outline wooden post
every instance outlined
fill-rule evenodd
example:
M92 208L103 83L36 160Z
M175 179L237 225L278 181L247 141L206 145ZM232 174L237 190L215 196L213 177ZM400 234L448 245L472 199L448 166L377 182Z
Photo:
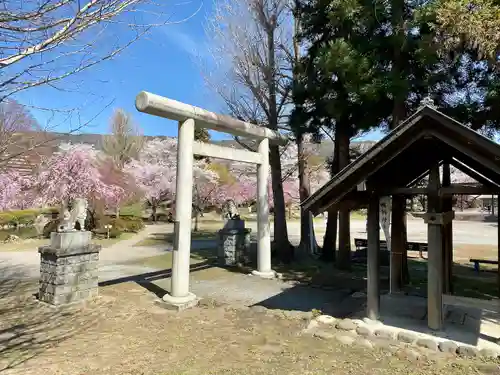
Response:
M442 231L443 239L442 243L443 255L443 292L447 294L452 294L453 286L452 287L453 263L453 230L452 221L451 221L443 225ZM443 171L442 186L451 186L451 177L450 164L447 162L443 162ZM452 196L443 198L442 203L442 211L447 212L452 211L453 205Z
M367 258L367 318L374 320L378 320L379 316L380 298L379 289L380 279L379 275L380 253L379 211L379 200L377 196L372 196L369 202L368 213L368 231L367 235L368 239Z
M402 260L402 285L406 286L409 284L410 280L408 261L408 245L407 247L408 239L408 226L407 224L408 216L406 212L406 197L404 200L403 223L404 228L403 233L403 244L404 244Z
M497 272L498 292L500 298L500 195L498 195L497 198L499 201L499 209L497 213L497 240L497 259L499 263L498 265Z
M443 259L442 254L442 224L437 219L441 214L440 198L438 192L440 184L439 177L439 167L437 164L431 168L429 177L428 212L426 218L428 225L428 277L427 281L428 297L427 303L428 305L428 327L434 330L441 330L443 325L442 292L442 273L443 267L442 263Z
M405 232L406 228L404 219L405 203L405 196L394 196L392 199L391 228L391 281L390 279L391 287L391 293L400 292L403 285L403 254L406 249L405 238Z

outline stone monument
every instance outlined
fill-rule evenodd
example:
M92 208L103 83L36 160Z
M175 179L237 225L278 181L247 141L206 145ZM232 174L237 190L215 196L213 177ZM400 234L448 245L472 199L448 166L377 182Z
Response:
M86 215L87 201L81 198L73 199L71 211L64 205L62 222L57 232L51 232L50 245L39 247L41 257L39 291L38 296L39 300L54 305L59 305L78 301L97 296L98 292L98 268L100 245L91 244L91 232L85 230L84 225ZM77 221L80 226L81 230L74 229Z
M221 266L235 266L240 263L245 264L250 261L250 229L245 228L245 222L240 217L235 204L228 201L225 206L225 211L223 215L225 222L224 228L219 231L218 248L218 261Z

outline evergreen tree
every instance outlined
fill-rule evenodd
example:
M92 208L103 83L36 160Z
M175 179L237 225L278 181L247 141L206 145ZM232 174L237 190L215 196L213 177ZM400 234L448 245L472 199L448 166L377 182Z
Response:
M374 55L376 51L371 44L375 39L378 23L371 10L356 2L336 2L321 0L314 0L302 3L299 7L303 43L309 46L307 55L303 58L298 68L298 79L293 92L296 108L291 119L292 127L303 126L306 131L317 134L322 127L334 129L336 156L332 172L337 172L350 162L349 151L350 139L359 133L382 123L387 116L384 109L390 107L390 101L385 94L384 80L387 73L378 69L379 59ZM345 269L350 268L350 242L349 209L341 207L339 214L339 246L338 267ZM330 220L336 221L336 212L329 212L329 224L327 228L326 239L323 250L326 258L332 258L335 250L335 237L336 226Z

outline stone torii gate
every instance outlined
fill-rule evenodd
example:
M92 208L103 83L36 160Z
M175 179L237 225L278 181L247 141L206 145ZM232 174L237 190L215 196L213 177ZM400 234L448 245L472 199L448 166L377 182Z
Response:
M257 251L257 269L251 273L264 278L275 278L275 273L271 267L271 243L269 219L268 190L269 166L269 141L282 145L288 140L278 132L233 118L229 116L218 114L193 106L143 91L137 95L135 104L138 111L165 118L179 122L176 179L176 204L174 228L175 234L171 283L171 292L164 295L163 300L177 309L181 309L193 306L198 302L195 295L189 291L190 256L191 236L192 190L193 182L193 156L197 155L249 163L257 165L257 200L258 204L257 221L258 230ZM194 126L259 140L258 152L236 149L200 142L194 140Z

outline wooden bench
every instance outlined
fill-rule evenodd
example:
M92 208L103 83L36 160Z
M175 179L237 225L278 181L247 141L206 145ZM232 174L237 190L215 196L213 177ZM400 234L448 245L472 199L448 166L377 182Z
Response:
M423 258L423 252L427 252L428 248L428 247L427 243L413 242L407 242L407 250L412 251L418 251L419 253L420 258ZM355 246L357 251L359 250L366 249L368 245L368 240L366 239L354 239ZM387 250L387 242L382 240L381 242L380 240L380 250L388 251Z
M474 268L476 272L479 272L480 270L480 265L481 263L486 264L491 264L498 265L498 261L482 259L470 259L469 261L473 263L474 263Z

